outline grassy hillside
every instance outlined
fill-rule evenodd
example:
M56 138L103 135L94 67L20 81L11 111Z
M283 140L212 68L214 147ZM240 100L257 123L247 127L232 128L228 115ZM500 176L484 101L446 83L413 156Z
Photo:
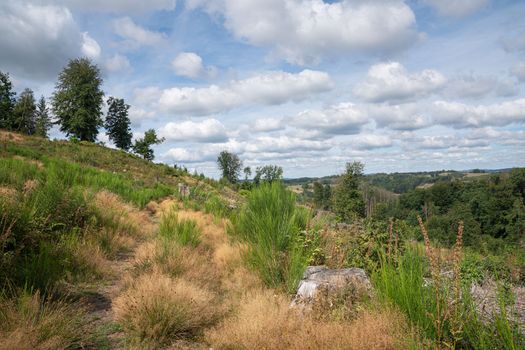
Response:
M357 218L351 222L341 223L327 211L318 212L297 204L297 196L278 182L266 183L242 191L212 180L191 176L178 169L145 161L132 155L93 144L52 141L0 131L0 349L277 349L337 349L524 348L524 339L513 301L521 302L511 278L497 281L495 304L490 306L489 317L479 311L471 285L486 280L478 266L480 260L463 259L463 228L457 231L454 249L434 246L429 239L426 224L421 220L419 229L402 220L394 222ZM321 294L306 313L290 307L290 302L307 265L325 265L330 268L361 267L369 275L375 292L358 299L355 289L348 288L335 295ZM382 192L370 185L370 198L393 197L390 192ZM190 186L189 196L182 196L177 189L180 183ZM504 258L522 259L515 253ZM522 266L514 261L507 266Z

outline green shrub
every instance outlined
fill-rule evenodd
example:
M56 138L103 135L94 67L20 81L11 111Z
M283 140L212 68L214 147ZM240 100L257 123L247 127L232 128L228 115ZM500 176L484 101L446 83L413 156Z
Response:
M206 213L210 213L216 216L221 217L226 217L228 213L228 209L227 204L223 202L219 196L211 194L205 201L204 208Z
M234 234L241 239L250 243L250 248L247 258L248 262L260 275L267 285L274 287L285 285L288 290L293 290L300 278L306 266L308 257L301 244L300 232L305 226L307 211L297 208L294 194L284 188L282 184L275 182L270 184L263 184L251 191L246 204L237 216L233 218Z
M194 220L179 220L176 210L173 208L162 216L159 228L159 235L164 238L174 239L182 245L189 245L195 247L200 243L201 232Z

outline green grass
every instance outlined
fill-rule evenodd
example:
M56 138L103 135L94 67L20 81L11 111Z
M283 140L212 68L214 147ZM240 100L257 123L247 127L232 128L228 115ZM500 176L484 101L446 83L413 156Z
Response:
M493 321L482 321L477 310L468 288L463 288L460 302L455 309L451 308L452 292L452 281L441 281L437 291L431 280L424 281L424 276L428 275L428 265L423 256L423 252L413 247L407 249L403 255L399 256L397 261L389 260L383 255L379 269L371 276L380 298L384 302L394 304L407 315L408 320L418 328L426 338L435 343L437 347L455 344L455 348L466 349L525 349L525 339L518 329L517 325L508 319L506 312L504 299L500 297L501 311L493 316ZM442 331L438 332L436 320L441 320ZM443 313L447 307L449 312L446 316ZM438 299L441 309L438 309Z
M265 184L251 191L246 204L241 210L237 216L233 218L233 233L242 240L250 242L250 248L247 258L248 263L257 271L265 283L272 287L278 287L285 286L286 290L293 291L298 283L307 263L307 256L301 243L301 230L305 228L307 212L297 207L294 194L284 188L281 183Z
M201 232L195 221L187 219L180 220L175 209L171 208L166 214L164 214L161 220L159 228L159 235L164 238L176 240L179 244L195 247L199 245L200 241Z
M74 257L73 253L82 243L85 232L98 232L97 243L107 255L114 255L113 240L117 229L123 229L121 220L109 217L92 205L92 193L104 190L117 194L122 199L142 208L149 202L174 193L173 187L168 184L172 168L151 164L125 153L90 144L74 144L67 142L52 142L37 138L23 137L23 143L9 143L0 148L0 187L16 190L14 194L0 196L0 289L10 284L44 292L65 276L81 276L98 275ZM133 173L123 172L123 169L137 169ZM142 171L150 177L135 176Z

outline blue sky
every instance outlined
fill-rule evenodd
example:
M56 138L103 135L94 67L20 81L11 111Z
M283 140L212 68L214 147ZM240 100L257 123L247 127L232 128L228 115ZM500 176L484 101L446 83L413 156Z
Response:
M381 172L525 166L525 2L488 0L373 0L322 1L318 0L106 0L0 0L0 70L9 72L18 92L29 86L38 95L51 96L57 75L70 58L86 56L92 59L102 71L106 96L123 97L129 104L134 133L138 138L146 129L153 128L167 140L155 148L156 161L181 164L210 176L218 176L215 161L217 154L224 149L237 153L247 166L277 164L284 168L286 177L331 175L340 172L348 161L359 160L366 164L365 172ZM98 139L110 144L102 129ZM64 137L54 129L53 137Z

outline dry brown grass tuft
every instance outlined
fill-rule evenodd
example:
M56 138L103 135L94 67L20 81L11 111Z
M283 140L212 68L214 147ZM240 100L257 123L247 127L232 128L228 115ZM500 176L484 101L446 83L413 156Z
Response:
M219 269L224 270L231 270L238 266L242 264L242 257L246 247L240 244L221 243L214 251L213 256L213 260Z
M176 339L192 337L200 332L205 327L213 323L219 315L219 310L214 304L214 296L207 291L183 279L173 279L160 273L142 274L129 288L113 301L113 309L117 320L127 332L132 340L142 344L156 345L167 344Z
M390 310L371 311L363 312L352 323L342 323L323 321L316 321L304 316L299 315L289 308L289 301L281 295L276 295L269 291L260 291L246 295L240 304L240 308L237 314L225 320L221 325L206 333L206 338L212 347L216 349L384 349L405 348L410 337L407 331L406 322L401 313Z
M88 343L87 334L83 320L84 311L61 301L45 301L39 294L19 296L19 298L0 302L0 349L4 350L29 349L40 349L44 350L72 348L84 348Z
M111 222L124 234L136 238L140 239L151 236L154 232L155 226L151 221L147 213L139 210L124 202L116 195L107 191L97 192L94 198L94 204L99 213L102 218Z
M24 141L24 137L19 134L11 132L0 130L0 141L5 142L15 142L17 143L22 142Z
M4 198L8 198L13 199L17 196L18 193L16 189L15 188L0 186L0 196Z
M38 187L39 183L37 180L26 180L23 186L23 193L26 195L30 194L32 192Z
M83 271L88 275L84 277L102 278L110 276L112 273L111 266L106 255L98 245L88 241L79 241L79 242L69 247L74 260L78 266L82 266Z
M145 208L150 214L154 215L158 212L159 208L159 204L155 201L149 201L145 207Z
M220 287L221 271L210 264L210 252L203 248L199 247L196 250L189 247L179 245L175 240L164 239L159 237L154 241L146 243L137 248L133 262L134 274L140 274L146 272L159 272L174 277L181 277L198 285L210 289L216 289Z
M35 165L38 169L42 169L44 168L44 164L41 161L33 159L29 159L22 156L16 155L12 158L15 159L20 160L30 164Z

